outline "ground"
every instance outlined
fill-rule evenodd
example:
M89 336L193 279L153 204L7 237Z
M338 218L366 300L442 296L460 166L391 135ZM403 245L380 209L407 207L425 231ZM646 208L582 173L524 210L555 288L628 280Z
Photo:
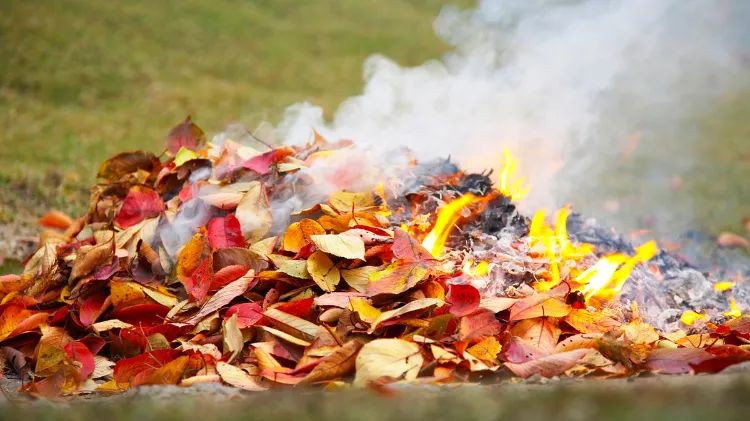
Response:
M436 0L317 0L313 2L282 0L200 2L196 0L105 2L90 0L3 0L0 4L0 254L0 274L19 269L17 262L5 258L12 246L32 243L37 231L33 221L51 207L75 214L83 212L98 163L116 152L142 148L159 152L166 130L189 114L210 133L219 130L228 122L239 121L252 128L262 120L278 121L286 105L301 101L317 102L330 114L341 100L361 90L362 61L372 53L382 53L405 65L415 65L444 53L449 48L434 35L431 22L444 2ZM558 417L577 419L674 419L739 418L749 410L750 381L747 374L735 376L673 378L628 382L559 384L405 391L390 399L362 392L255 395L244 398L225 390L217 394L232 399L206 402L191 398L159 403L161 396L184 393L174 389L143 389L123 399L103 399L78 405L74 411L44 403L1 406L0 419L79 419L105 415L110 419L178 419L189 414L219 419L275 417L279 419L372 419L376 418L531 419ZM702 138L694 154L703 158L693 166L677 199L696 213L696 227L713 232L728 228L740 231L750 191L750 92L739 91L727 96L718 108L694 123ZM645 165L643 160L614 167L612 184L628 195L628 185L637 185L638 166ZM653 162L671 151L645 151ZM213 400L217 393L196 391ZM471 1L450 1L464 5Z

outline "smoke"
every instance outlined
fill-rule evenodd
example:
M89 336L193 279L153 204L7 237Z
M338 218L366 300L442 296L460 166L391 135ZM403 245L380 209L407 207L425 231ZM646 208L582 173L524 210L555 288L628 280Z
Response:
M616 165L636 145L671 161L659 161L638 172L642 184L689 171L696 128L690 119L706 110L738 84L745 67L741 57L748 44L750 1L657 0L525 1L485 0L469 11L446 6L434 22L436 33L454 48L448 55L416 67L403 67L382 56L372 56L364 64L365 85L362 94L343 101L331 122L324 121L322 109L306 103L291 106L277 129L286 143L301 143L310 140L313 127L330 139L347 138L383 152L406 145L423 158L451 156L468 169L498 168L504 147L508 147L521 160L521 171L533 186L525 207L555 206L571 201L577 205L596 194L601 203L625 194L642 199L645 192L637 184L626 192L616 189L602 196L601 181L610 180L608 186L617 185ZM653 212L671 211L671 203L648 203Z

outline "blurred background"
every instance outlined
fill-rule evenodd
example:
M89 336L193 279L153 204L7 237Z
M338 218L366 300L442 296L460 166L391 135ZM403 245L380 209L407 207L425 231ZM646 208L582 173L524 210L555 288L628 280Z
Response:
M89 190L100 162L117 152L143 148L159 152L166 131L189 114L209 135L236 121L252 128L263 120L278 123L286 106L305 100L321 106L329 119L341 100L362 91L363 60L374 53L383 54L403 66L415 66L449 52L451 48L435 35L432 22L446 3L462 8L474 7L474 1L400 0L315 1L269 0L164 1L4 0L0 3L0 232L0 259L14 254L12 242L33 239L36 233L35 219L52 207L75 215L85 211ZM750 213L750 89L738 88L724 94L715 105L690 118L692 156L701 158L682 163L679 157L685 147L678 133L662 133L642 127L626 128L616 158L602 164L605 169L569 195L579 209L620 224L623 229L656 228L666 221L649 215L654 203L670 204L666 218L685 219L696 229L714 233L729 229L744 235L743 218ZM642 177L657 167L658 177Z

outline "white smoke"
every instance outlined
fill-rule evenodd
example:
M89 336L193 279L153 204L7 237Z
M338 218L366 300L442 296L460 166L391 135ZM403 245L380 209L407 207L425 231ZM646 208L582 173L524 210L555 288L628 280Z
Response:
M449 155L470 169L498 168L503 146L519 157L522 171L533 187L527 202L528 207L555 206L585 194L585 190L612 167L611 163L622 151L628 134L645 132L644 142L653 141L648 147L659 149L658 136L647 137L652 133L684 136L680 159L690 162L691 127L684 122L692 114L706 108L735 85L745 66L740 57L748 43L746 25L750 16L750 3L743 0L710 1L698 0L593 0L587 1L483 0L471 11L446 6L435 22L436 33L455 48L443 58L407 69L382 56L371 56L364 65L365 86L362 94L343 101L331 122L323 121L322 109L306 103L290 107L278 129L287 143L301 143L310 140L313 127L330 139L348 138L365 145L385 150L407 146L424 158ZM652 168L646 174L660 171Z

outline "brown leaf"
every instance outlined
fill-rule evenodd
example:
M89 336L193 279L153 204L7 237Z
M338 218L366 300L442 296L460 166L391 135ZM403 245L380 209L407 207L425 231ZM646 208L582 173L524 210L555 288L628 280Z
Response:
M70 280L73 281L91 273L96 268L110 261L114 255L113 243L106 242L94 246L84 251L79 251L73 265L70 276Z
M592 350L584 349L579 349L555 354L542 357L538 359L532 360L522 363L514 363L506 362L505 365L509 370L519 377L526 378L536 375L549 378L562 374L562 373L580 363L583 359Z
M330 354L320 360L317 366L303 379L301 383L312 383L338 379L346 376L353 372L355 368L356 358L357 354L362 347L362 343L357 340L353 340L345 344Z
M567 304L561 298L544 294L536 294L525 298L515 303L510 309L510 320L515 321L532 318L545 317L564 317L571 311L571 307Z
M535 319L526 319L514 324L510 331L512 335L516 336L533 344L547 354L553 353L560 336L561 331L552 318L537 318Z
M101 164L97 176L99 178L105 179L112 182L120 180L124 176L134 173L141 170L150 173L155 173L161 166L159 159L153 153L144 151L134 151L121 153L107 160Z

